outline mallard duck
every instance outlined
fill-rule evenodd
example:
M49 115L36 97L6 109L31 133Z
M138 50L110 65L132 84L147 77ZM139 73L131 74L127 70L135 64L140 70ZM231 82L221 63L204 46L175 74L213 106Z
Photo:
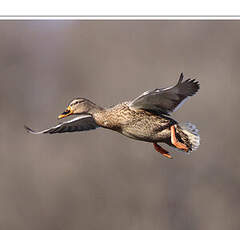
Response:
M200 137L197 128L192 123L179 123L170 117L171 113L176 111L189 97L194 95L199 89L199 83L194 79L188 79L183 82L183 74L181 74L176 85L168 88L160 88L148 91L145 92L133 100L121 103L117 105L108 108L104 108L99 106L87 99L83 98L75 98L69 103L66 109L58 118L61 119L71 115L79 115L72 119L45 130L37 132L26 126L25 127L28 132L35 134L50 134L70 132L92 130L100 127L116 131L130 138L137 140L153 143L155 150L157 151L167 158L172 158L168 151L166 150L158 144L159 142L168 144L170 146L174 147L187 153L197 149L200 143Z

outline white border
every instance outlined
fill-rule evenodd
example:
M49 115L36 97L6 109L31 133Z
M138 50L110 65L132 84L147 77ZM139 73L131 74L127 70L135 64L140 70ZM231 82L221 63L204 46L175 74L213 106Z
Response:
M228 15L230 16L151 16L100 16L36 16L12 16L8 15L10 16L0 16L0 20L239 20L240 16L236 15L237 16Z
M13 17L17 15L17 19L21 19L35 16L38 19L42 19L42 16L48 17L55 16L55 19L66 19L66 16L70 16L74 17L84 16L88 17L109 16L121 17L124 16L128 19L134 16L138 18L144 16L161 16L172 17L185 16L207 17L214 16L217 18L223 16L234 15L239 16L239 3L235 0L222 1L216 0L200 0L198 1L188 0L112 0L43 0L39 1L27 0L9 0L1 2L0 12L0 16L9 16Z

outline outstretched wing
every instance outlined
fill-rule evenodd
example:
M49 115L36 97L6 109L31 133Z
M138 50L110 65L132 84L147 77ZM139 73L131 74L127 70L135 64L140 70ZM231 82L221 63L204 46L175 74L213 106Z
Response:
M176 111L186 100L189 96L193 96L199 89L200 87L198 81L195 81L195 79L188 79L185 81L183 81L183 73L182 73L177 84L175 86L166 88L156 89L152 91L147 91L135 99L130 103L130 107L132 107L138 109L142 109L150 111L157 113L162 113L168 115L172 112Z
M87 130L96 129L98 126L91 115L82 115L84 116L79 116L75 118L57 125L48 129L41 131L38 132L33 130L26 126L24 126L26 130L30 133L35 134L44 134L46 133L51 134L69 132L83 131Z

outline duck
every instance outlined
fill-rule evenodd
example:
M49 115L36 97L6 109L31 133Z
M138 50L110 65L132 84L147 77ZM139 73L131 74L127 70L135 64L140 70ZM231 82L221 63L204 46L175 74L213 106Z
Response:
M183 103L197 92L200 88L199 82L194 79L188 79L183 81L184 75L181 73L177 84L173 86L164 88L158 88L151 90L145 92L133 100L124 102L110 107L101 107L88 99L80 97L74 98L67 106L64 112L59 115L58 120L73 115L77 115L72 119L58 124L50 128L40 131L36 131L26 126L24 126L27 132L34 134L53 134L71 132L77 132L97 129L98 128L103 128L115 131L132 139L152 143L155 150L167 158L172 159L172 155L159 144L163 143L189 154L191 152L199 147L200 143L200 138L199 131L194 124L189 122L181 123L178 122L171 117L171 114L181 107Z

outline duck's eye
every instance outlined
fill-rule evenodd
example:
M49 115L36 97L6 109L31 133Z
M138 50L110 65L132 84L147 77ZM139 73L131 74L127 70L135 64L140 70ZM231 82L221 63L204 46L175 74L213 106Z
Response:
M73 103L72 102L71 106L75 106L74 105L82 103L84 101L77 101Z
M75 104L79 104L83 102L84 101L76 101Z
M73 106L79 103L77 102L75 102L70 105Z

